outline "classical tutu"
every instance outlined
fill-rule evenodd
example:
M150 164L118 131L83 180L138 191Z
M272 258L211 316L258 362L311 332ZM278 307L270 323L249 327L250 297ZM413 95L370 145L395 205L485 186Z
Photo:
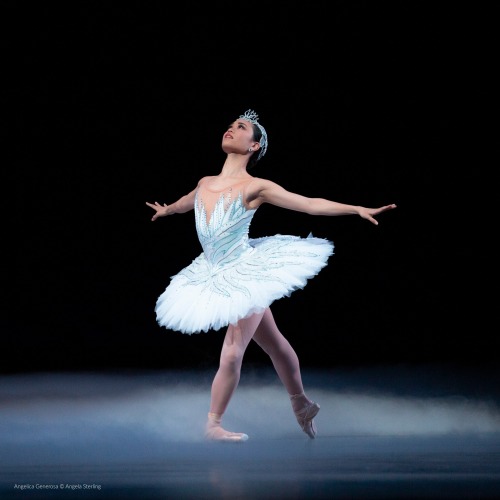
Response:
M310 236L306 238L284 235L276 235L248 240L248 248L236 259L215 269L204 253L200 255L188 266L172 278L169 285L157 301L156 308L157 320L159 324L167 328L189 334L216 330L235 323L240 319L265 309L273 302L305 286L308 279L314 277L327 263L328 257L333 254L333 244L327 240Z

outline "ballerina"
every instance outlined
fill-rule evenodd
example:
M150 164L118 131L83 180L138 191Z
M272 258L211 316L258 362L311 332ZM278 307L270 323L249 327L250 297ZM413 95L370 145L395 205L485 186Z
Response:
M203 251L193 262L175 275L157 301L155 309L158 324L165 328L191 334L227 328L220 356L219 366L212 383L210 405L204 434L208 440L241 442L248 439L247 433L226 431L222 426L222 418L239 383L243 358L247 346L252 339L267 353L290 398L292 409L299 425L309 438L315 438L317 431L314 420L321 407L305 394L298 355L278 328L270 308L273 302L301 288L323 268L335 249L331 241L310 235L306 238L290 235L279 235L256 238L249 238L250 224L258 208L265 203L312 215L332 216L357 215L378 226L377 215L396 208L395 204L372 208L345 204L321 198L312 198L288 191L275 182L251 175L248 171L265 155L268 145L267 133L254 110L248 110L230 125L222 136L222 148L227 156L219 175L202 177L193 190L171 204L145 203L155 211L151 220L194 210L196 231Z

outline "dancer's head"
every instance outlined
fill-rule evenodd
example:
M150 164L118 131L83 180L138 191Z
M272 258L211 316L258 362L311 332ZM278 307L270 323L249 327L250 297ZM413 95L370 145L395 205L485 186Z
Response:
M241 154L249 154L249 159L247 168L250 168L258 162L267 151L268 143L267 133L265 129L258 121L259 117L253 110L249 109L234 122L229 126L223 137L222 147L226 153L233 152L237 152Z

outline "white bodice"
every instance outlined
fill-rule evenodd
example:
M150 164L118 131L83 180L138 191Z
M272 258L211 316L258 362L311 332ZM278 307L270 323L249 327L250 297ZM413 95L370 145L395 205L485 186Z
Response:
M228 265L240 258L246 252L252 251L248 236L250 224L256 209L247 209L244 205L241 190L236 197L232 197L231 191L227 194L221 193L212 211L208 215L204 202L198 190L195 201L195 221L198 237L204 253L213 273L221 268Z

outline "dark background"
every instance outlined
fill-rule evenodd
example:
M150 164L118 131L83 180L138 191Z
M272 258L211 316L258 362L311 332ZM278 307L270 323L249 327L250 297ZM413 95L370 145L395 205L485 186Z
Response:
M219 144L227 125L248 108L256 109L269 135L269 151L252 174L265 177L304 195L373 207L396 202L397 210L380 215L378 228L357 217L313 217L265 205L259 209L250 231L253 237L278 233L329 238L337 248L327 267L302 290L272 305L278 325L297 351L304 367L355 365L443 363L480 369L496 362L496 339L482 312L480 280L485 279L484 246L476 236L482 213L469 205L475 193L476 171L466 163L474 123L469 118L482 92L473 75L478 66L472 32L478 12L452 2L321 1L298 4L279 2L180 2L133 2L7 3L5 22L11 29L5 43L8 114L7 150L10 154L4 173L4 313L2 317L1 371L203 368L216 366L224 331L188 336L157 326L154 304L172 277L200 253L192 212L151 222L152 211L144 202L173 202L193 188L200 176L218 173L225 158ZM250 364L270 363L253 344L244 358Z

